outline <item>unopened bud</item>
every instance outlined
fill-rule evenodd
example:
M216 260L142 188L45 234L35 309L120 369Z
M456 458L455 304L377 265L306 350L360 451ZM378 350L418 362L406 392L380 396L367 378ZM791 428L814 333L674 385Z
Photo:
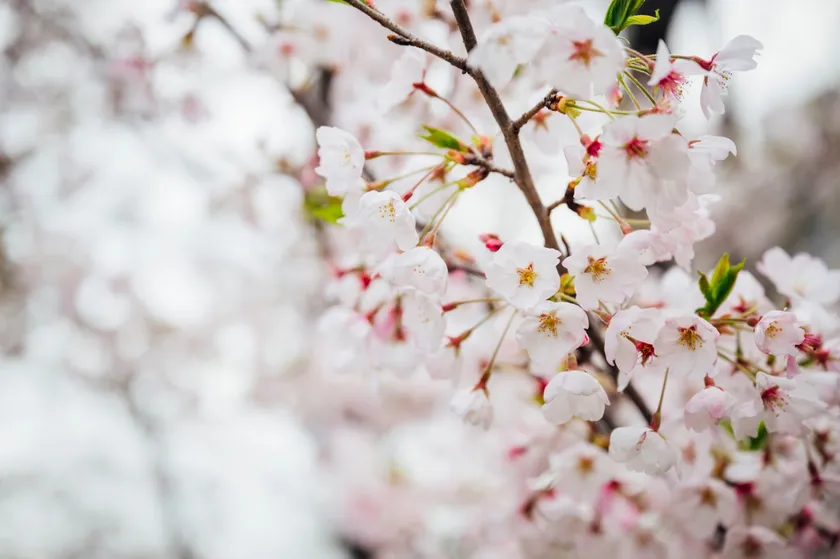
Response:
M503 245L503 243L496 234L492 233L487 233L479 235L479 239L484 243L486 248L491 252L497 252Z

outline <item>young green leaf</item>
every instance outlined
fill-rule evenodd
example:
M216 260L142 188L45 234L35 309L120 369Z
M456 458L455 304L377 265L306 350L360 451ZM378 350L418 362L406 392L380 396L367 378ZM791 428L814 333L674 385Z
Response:
M635 15L631 16L626 20L624 24L624 28L636 25L647 25L659 21L660 18L659 13L659 9L656 9L654 16L646 15Z
M440 148L455 150L464 153L469 152L469 147L456 137L447 131L424 125L423 127L427 134L419 137Z
M310 218L326 222L332 224L337 224L338 220L344 216L342 208L342 198L328 195L325 189L316 189L306 194L304 201L304 208L305 212Z

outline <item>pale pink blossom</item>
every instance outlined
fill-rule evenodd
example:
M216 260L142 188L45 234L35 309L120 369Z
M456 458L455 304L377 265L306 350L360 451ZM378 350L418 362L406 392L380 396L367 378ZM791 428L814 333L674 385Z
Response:
M481 70L491 84L497 87L503 87L509 82L518 66L530 62L541 48L548 33L548 23L542 18L531 16L514 16L503 20L491 26L481 38L476 46L470 53L468 59L469 64Z
M446 321L440 304L436 297L430 296L418 291L414 291L402 296L402 324L412 341L418 349L425 352L438 350L442 345L446 325Z
M702 376L712 371L717 360L717 347L716 342L719 336L717 329L705 320L695 315L667 319L654 344L655 352L662 366L670 368L674 374L685 376Z
M756 346L764 353L774 355L778 357L787 356L794 356L798 354L797 346L805 340L805 330L801 327L795 314L784 311L770 311L764 315L755 327L755 338Z
M486 392L480 389L469 388L457 391L453 396L450 402L450 409L466 423L479 427L485 430L488 430L493 420L493 408Z
M396 287L406 290L416 290L428 295L442 296L446 289L448 277L448 267L436 250L422 246L412 248L402 253L393 255L384 261L377 269L378 273L390 283Z
M823 260L805 253L799 253L792 257L779 247L774 247L765 252L758 266L759 271L772 281L776 288L780 293L796 300L802 299L825 305L830 305L840 300L840 270L830 270Z
M415 84L423 83L426 71L427 61L426 55L418 49L406 49L398 60L394 61L389 81L378 90L379 94L377 100L379 109L383 112L388 112L407 100L410 95L415 91Z
M360 229L364 234L367 248L376 253L386 253L397 248L406 251L416 246L418 242L418 235L415 225L415 218L399 195L392 191L371 191L364 194L360 199L357 220L354 226Z
M727 92L727 85L734 71L748 71L757 67L756 56L763 47L762 43L747 35L739 35L733 39L707 62L696 59L706 72L701 93L701 108L704 114L708 118L713 114L723 114L725 110L723 99Z
M619 197L623 203L633 210L640 210L659 201L666 201L674 206L684 203L687 195L687 187L684 180L689 170L688 148L685 140L672 132L676 124L676 116L662 114L652 114L644 117L628 116L612 121L605 125L601 139L602 147L599 154L597 173L598 181L605 181L607 189L615 188L615 184L621 185Z
M556 293L560 286L560 278L556 267L561 255L559 251L518 241L509 241L504 244L493 256L485 271L488 286L520 310L531 310Z
M615 248L593 244L578 249L563 261L563 265L574 278L575 284L576 298L581 307L588 310L598 308L599 303L620 305L633 294L647 274L647 269L639 262L639 254L621 243Z
M688 80L688 76L702 74L703 70L696 62L683 59L671 59L671 54L665 42L660 39L658 45L656 55L656 61L648 84L664 94L666 99L677 101L682 99L684 89Z
M665 440L663 436L649 428L638 426L628 426L615 428L610 436L609 455L617 462L622 463L631 470L656 475L664 473L677 463L677 453L673 446Z
M564 5L547 11L547 18L551 26L542 51L537 59L537 74L550 85L569 95L584 98L605 94L616 83L618 74L624 67L625 61L622 45L612 31L604 25L589 18L580 6Z
M720 420L726 416L729 410L735 403L735 398L718 386L710 386L695 394L686 404L684 411L684 418L686 427L697 432L703 431L711 428L718 424Z
M786 546L784 540L775 532L763 526L737 526L728 530L722 554L722 559L789 559L794 552Z
M614 314L610 320L609 325L604 336L605 348L605 355L607 362L616 366L619 371L618 388L623 391L636 369L645 366L654 356L653 344L661 326L658 312L653 309L641 309L635 305Z
M555 372L557 368L566 358L568 354L584 344L587 339L586 333L589 323L587 315L579 306L563 302L544 301L536 307L518 328L516 336L518 342L528 353L533 363L532 369L548 372Z
M603 417L605 406L609 404L609 400L603 387L594 377L585 372L573 370L559 373L552 379L546 387L543 396L545 403L542 408L544 417L550 422L556 424L563 424L575 417L588 421L596 421Z
M717 479L710 478L705 480L690 483L680 486L674 494L674 500L669 510L674 514L684 530L700 540L711 537L720 525L727 527L736 521L737 503L735 492L728 485Z
M335 196L342 196L352 191L360 191L363 183L362 178L362 173L365 162L365 152L356 138L352 135L338 128L326 126L320 126L316 132L318 147L319 166L314 171L326 179L326 187L329 194Z

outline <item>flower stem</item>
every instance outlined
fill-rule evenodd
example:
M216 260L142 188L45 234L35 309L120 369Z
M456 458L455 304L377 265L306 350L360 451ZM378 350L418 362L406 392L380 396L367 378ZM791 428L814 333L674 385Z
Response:
M661 424L661 412L670 369L666 368L658 404L656 411L654 414L652 422L651 427L654 431L658 432L659 428Z
M473 389L474 390L480 389L487 392L487 384L492 374L492 370L501 347L508 332L518 311L515 309L508 321L496 345L489 361L480 379Z
M648 99L655 107L657 102L655 98L641 82L631 74L629 72L625 72L624 75L637 86L637 87Z

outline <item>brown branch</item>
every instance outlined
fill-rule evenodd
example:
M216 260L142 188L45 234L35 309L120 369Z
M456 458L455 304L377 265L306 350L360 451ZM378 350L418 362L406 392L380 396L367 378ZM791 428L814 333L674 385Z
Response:
M471 68L470 72L502 132L514 166L514 179L525 197L539 223L544 239L544 246L560 251L558 241L550 221L550 217L536 190L520 139L496 89L490 84L480 70ZM476 44L476 37L465 5L464 0L451 0L451 6L464 43L469 52ZM557 267L562 270L562 264Z
M382 26L396 34L397 37L388 37L391 41L404 46L412 46L426 51L446 61L457 68L465 72L468 70L466 60L417 37L389 19L389 18L377 10L369 6L363 0L343 0L349 5L364 13Z
M521 128L526 124L538 113L544 108L548 108L555 98L558 92L556 89L552 89L540 102L521 116L520 118L513 122L513 128L518 133Z

